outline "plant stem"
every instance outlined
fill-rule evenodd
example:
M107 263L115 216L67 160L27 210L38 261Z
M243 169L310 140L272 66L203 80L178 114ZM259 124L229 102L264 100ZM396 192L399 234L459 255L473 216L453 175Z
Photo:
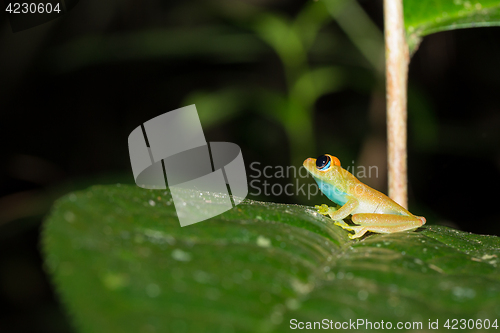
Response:
M409 58L409 51L405 35L402 0L384 0L384 29L386 53L386 78L387 112L388 150L388 164L389 196L395 201L406 208L407 206L407 152L406 148L407 138L407 81Z

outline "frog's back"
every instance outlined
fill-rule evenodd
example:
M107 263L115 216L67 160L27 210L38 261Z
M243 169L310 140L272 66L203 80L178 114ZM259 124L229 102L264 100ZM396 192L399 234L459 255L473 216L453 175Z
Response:
M393 214L408 216L413 216L410 212L401 206L384 194L372 188L361 182L350 173L346 177L349 181L349 192L358 199L359 205L353 214L362 213Z

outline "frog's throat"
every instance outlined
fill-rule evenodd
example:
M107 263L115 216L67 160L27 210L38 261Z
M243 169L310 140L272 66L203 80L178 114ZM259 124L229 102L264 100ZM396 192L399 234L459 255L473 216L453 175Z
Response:
M341 191L334 186L330 184L325 182L322 180L315 177L313 177L317 183L319 188L322 192L324 194L332 201L341 206L348 202L347 193Z

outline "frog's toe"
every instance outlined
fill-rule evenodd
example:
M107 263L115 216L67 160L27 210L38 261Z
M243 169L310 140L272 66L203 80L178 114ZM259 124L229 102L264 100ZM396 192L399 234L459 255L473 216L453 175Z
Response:
M353 226L346 223L342 220L338 220L333 223L336 225L342 227L342 228L350 231L354 231L358 230L359 226Z
M324 209L328 210L329 208L329 206L325 204L321 204L323 205L315 205L315 208L320 209Z
M323 215L328 215L329 213L330 208L326 204L322 204L320 207L320 205L316 205L315 208L318 209L318 213L322 214Z

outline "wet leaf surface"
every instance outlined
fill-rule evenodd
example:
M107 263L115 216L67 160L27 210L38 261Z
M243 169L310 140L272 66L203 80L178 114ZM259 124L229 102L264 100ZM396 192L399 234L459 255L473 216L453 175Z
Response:
M153 191L131 186L96 186L84 191L70 194L56 203L44 226L43 243L46 265L62 301L71 315L78 332L289 332L291 320L306 322L317 321L347 322L359 319L373 322L421 322L425 330L429 321L439 320L441 326L447 318L495 319L500 316L500 276L499 263L500 243L497 237L471 234L440 226L427 226L416 231L384 235L372 234L359 241L349 240L347 231L333 225L329 219L316 213L312 207L259 202L247 200L232 210L206 221L181 228L168 190ZM186 196L200 196L195 192L186 192Z

